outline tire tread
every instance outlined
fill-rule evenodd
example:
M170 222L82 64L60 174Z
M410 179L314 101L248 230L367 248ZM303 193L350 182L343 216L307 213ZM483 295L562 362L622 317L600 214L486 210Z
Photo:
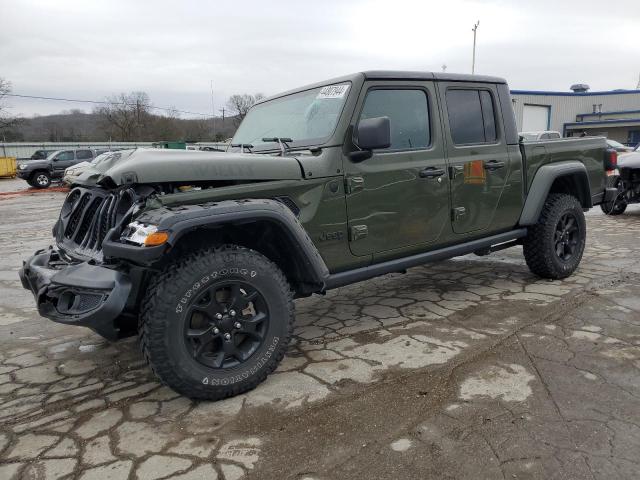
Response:
M553 244L553 238L554 228L548 228L551 221L555 227L556 218L562 212L576 207L582 210L582 206L574 196L566 194L550 194L546 200L537 223L529 228L528 233L523 242L523 250L526 262L531 272L543 278L556 279L566 278L571 275L580 262L583 252L581 252L574 269L562 271L553 260L552 253L549 246Z
M239 394L255 388L259 384L278 366L284 355L293 332L294 313L293 294L286 278L277 265L256 251L236 245L224 245L217 248L204 249L181 258L150 279L142 304L138 327L139 344L144 358L154 373L165 385L190 398L197 399L218 400ZM286 297L288 318L282 319L287 322L286 337L262 368L246 382L216 387L190 382L178 375L164 344L164 333L175 299L181 295L179 277L192 278L196 273L195 266L220 255L234 255L238 261L243 258L264 263L263 267L269 270L273 280Z

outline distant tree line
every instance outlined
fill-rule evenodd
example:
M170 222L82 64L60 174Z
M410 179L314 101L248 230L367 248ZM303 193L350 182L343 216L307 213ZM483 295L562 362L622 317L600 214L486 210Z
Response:
M179 113L174 109L165 110L163 114L158 114L146 92L121 93L108 98L105 104L95 108L89 113L76 109L64 111L56 115L38 116L28 119L18 119L10 116L3 106L3 99L11 90L11 85L0 78L0 140L13 141L122 141L155 141L168 140L203 141L223 141L233 136L238 126L251 107L265 95L259 94L236 94L229 97L223 117L197 119L181 118Z

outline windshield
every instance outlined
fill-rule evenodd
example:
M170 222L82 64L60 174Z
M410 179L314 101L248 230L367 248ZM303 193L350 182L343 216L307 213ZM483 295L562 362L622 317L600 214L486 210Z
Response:
M277 142L262 140L269 137L290 138L292 146L317 144L325 142L335 129L349 90L350 84L346 83L322 87L289 95L256 105L250 110L242 122L232 140L233 144L253 145L257 149L264 149L277 148Z

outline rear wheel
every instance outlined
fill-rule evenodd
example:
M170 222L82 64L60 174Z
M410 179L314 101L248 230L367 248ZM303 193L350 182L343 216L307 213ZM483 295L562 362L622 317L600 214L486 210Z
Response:
M235 395L253 388L263 381L277 366L283 357L292 332L293 318L293 302L288 282L278 267L258 252L237 246L227 246L220 249L203 251L186 257L168 268L149 285L143 305L139 331L141 348L156 375L166 384L180 393L192 398L216 400Z
M44 171L37 171L32 175L30 184L37 188L48 188L51 183L51 179L48 173Z
M530 270L535 274L544 278L559 279L568 277L576 270L581 260L585 248L586 230L586 223L581 204L575 197L564 194L551 194L546 201L538 222L530 228L528 233L524 240L523 248L526 262Z

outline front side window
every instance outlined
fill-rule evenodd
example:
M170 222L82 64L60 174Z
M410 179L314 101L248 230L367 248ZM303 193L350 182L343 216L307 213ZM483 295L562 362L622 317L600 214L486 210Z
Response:
M380 117L388 117L390 121L391 135L391 146L386 150L402 150L426 148L431 144L428 102L426 94L423 90L400 89L396 90L388 89L379 89L368 91L359 120Z
M497 138L494 101L489 91L481 90L451 89L446 92L446 99L451 135L454 144L459 145L489 143L495 142Z
M297 145L308 145L322 143L328 139L334 131L340 116L350 88L349 82L321 87L277 98L254 106L243 120L232 140L233 144L253 145L257 149L270 149L277 148L278 144L274 142L264 142L262 138L291 138L293 146Z
M72 151L64 151L60 153L55 157L55 160L60 161L65 161L74 160L74 152Z

